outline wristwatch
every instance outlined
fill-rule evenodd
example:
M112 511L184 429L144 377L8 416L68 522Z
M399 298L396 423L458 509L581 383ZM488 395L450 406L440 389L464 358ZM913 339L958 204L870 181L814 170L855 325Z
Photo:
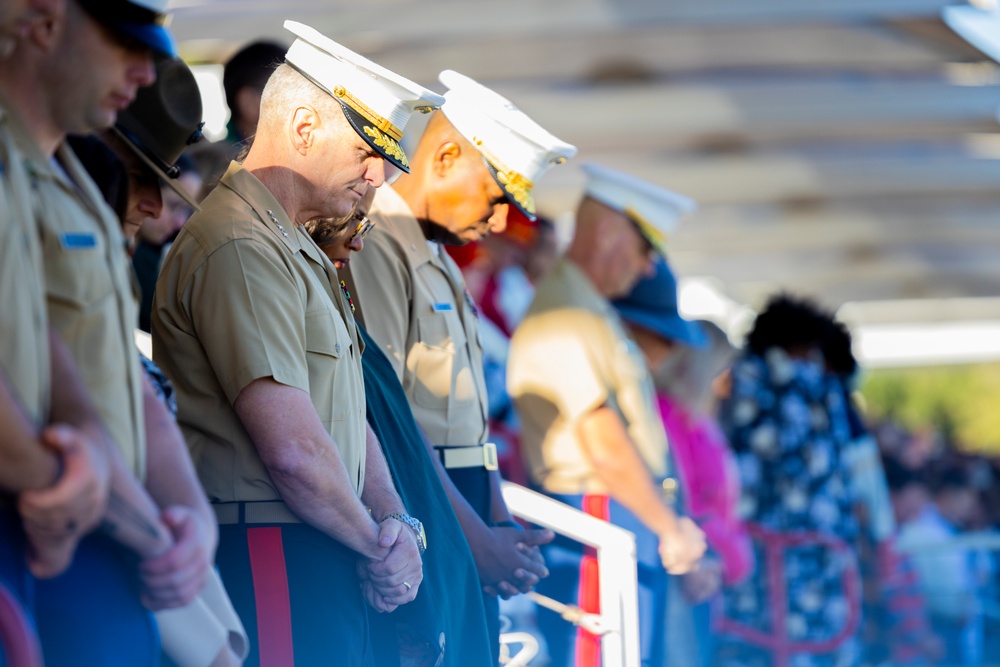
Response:
M406 514L398 513L391 513L385 516L382 521L390 518L395 519L403 523L413 530L415 535L419 551L421 554L427 549L427 540L425 531L422 522L415 518Z

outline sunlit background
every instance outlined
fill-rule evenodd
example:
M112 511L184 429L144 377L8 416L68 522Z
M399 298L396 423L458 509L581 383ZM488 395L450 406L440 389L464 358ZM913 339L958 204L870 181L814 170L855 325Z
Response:
M438 71L451 67L494 87L559 136L581 148L576 162L599 161L696 198L701 207L671 239L671 260L682 281L682 309L689 315L715 319L737 339L768 295L783 289L815 297L853 326L858 354L869 371L873 407L934 420L954 394L945 381L929 381L921 396L942 394L930 408L909 396L919 384L904 370L932 366L961 378L956 386L980 386L977 396L1000 402L1000 370L984 363L1000 360L1000 95L1000 15L994 2L952 3L935 0L511 0L501 3L424 0L325 1L315 0L182 0L174 3L173 30L205 93L208 136L222 137L227 115L220 82L222 62L244 43L261 37L289 43L282 20L301 20L372 59L438 91ZM536 189L542 211L565 221L580 191L582 176L572 165L551 171ZM964 439L978 447L1000 446L1000 409L995 423Z

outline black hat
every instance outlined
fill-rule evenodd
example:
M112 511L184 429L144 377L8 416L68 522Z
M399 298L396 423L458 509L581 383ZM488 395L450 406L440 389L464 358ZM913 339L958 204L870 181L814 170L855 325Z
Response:
M197 209L197 203L175 182L182 172L176 163L186 148L201 139L203 125L201 96L195 78L189 67L180 59L161 59L156 62L157 77L153 85L141 89L130 106L119 114L114 130L141 159L186 201Z

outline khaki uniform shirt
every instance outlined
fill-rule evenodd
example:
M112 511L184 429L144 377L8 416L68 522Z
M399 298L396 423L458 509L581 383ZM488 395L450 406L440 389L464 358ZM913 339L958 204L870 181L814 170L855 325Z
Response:
M482 444L488 436L488 409L482 352L478 331L478 313L465 288L464 280L458 267L442 248L438 254L431 250L419 224L406 203L389 185L378 190L368 216L376 225L365 241L365 249L352 259L350 267L351 291L358 304L364 326L389 357L402 383L416 419L429 441L436 446L458 447Z
M103 199L98 189L67 145L60 146L56 154L58 168L45 156L22 127L17 138L37 187L37 208L45 270L48 313L51 325L66 343L98 413L121 451L126 464L139 480L145 479L146 463L145 428L142 405L142 368L132 339L138 313L131 271L119 220Z
M275 198L253 174L233 162L221 182L182 229L164 263L157 283L151 320L154 359L175 385L179 420L204 488L213 502L278 500L280 496L233 406L241 391L256 379L272 377L276 382L308 392L321 422L334 439L358 495L364 483L366 433L364 388L361 367L362 345L339 285L335 268L305 232L296 228Z
M540 284L527 316L512 338L508 364L508 387L522 421L522 448L532 479L548 492L562 494L599 493L607 492L583 452L576 430L582 418L605 404L619 412L638 451L654 477L661 478L667 474L667 439L656 405L653 384L640 349L628 335L611 304L596 291L587 277L571 262L564 257Z
M34 195L22 154L16 145L9 112L0 106L0 234L0 301L3 305L4 315L0 320L0 338L3 342L3 351L0 357L0 371L34 426L39 427L47 421L50 395L50 367L44 273L39 235L33 209Z

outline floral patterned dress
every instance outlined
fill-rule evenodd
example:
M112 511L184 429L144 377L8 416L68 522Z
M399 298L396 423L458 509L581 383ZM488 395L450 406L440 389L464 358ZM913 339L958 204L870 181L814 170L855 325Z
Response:
M856 635L860 612L860 587L854 550L857 528L852 512L846 462L840 456L851 435L839 380L825 373L821 359L793 359L778 349L771 349L763 357L747 353L732 367L732 394L722 407L720 419L737 457L743 489L740 512L752 533L758 571L753 577L724 591L718 664L727 667L848 667L859 663L859 648Z

